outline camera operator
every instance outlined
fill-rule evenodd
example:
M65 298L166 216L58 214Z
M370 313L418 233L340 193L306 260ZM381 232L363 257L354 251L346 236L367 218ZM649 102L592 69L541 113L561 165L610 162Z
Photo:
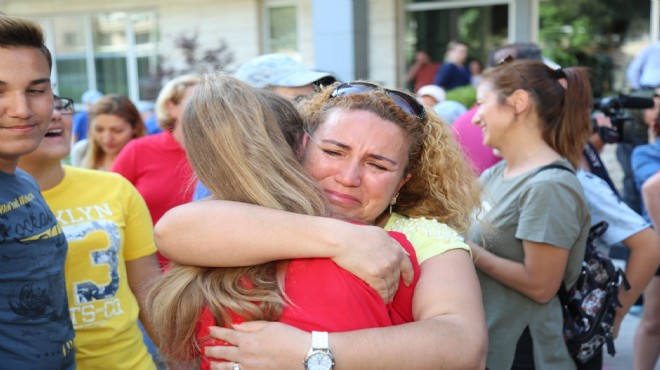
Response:
M614 330L614 336L616 337L622 320L654 275L660 261L660 238L643 218L622 201L611 180L608 173L601 160L599 154L607 143L615 143L623 137L612 123L612 119L602 113L596 113L594 117L594 131L584 149L577 175L583 187L588 208L591 214L593 225L605 220L609 225L605 233L595 241L595 245L601 248L622 242L630 251L626 267L626 275L631 287L629 290L620 289L618 297L622 305L617 311ZM599 369L602 364L602 355L591 362L584 369Z
M630 111L632 119L626 120L620 130L622 138L616 149L616 157L623 171L623 191L622 198L626 203L629 206L638 213L641 213L641 197L639 191L635 185L631 164L631 154L634 148L639 145L647 144L653 136L649 136L649 122L653 122L655 118L648 120L645 116L646 112L639 109L634 109ZM657 110L660 104L656 98L660 92L660 88L635 91L633 98L649 100L656 100L655 105ZM650 108L650 106L636 106L628 108Z

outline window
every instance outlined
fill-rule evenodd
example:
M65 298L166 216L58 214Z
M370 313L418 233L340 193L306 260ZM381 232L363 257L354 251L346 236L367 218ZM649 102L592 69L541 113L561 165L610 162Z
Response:
M297 19L297 5L289 3L271 3L266 5L265 10L266 30L264 51L267 53L281 53L296 56L299 54L299 45Z
M60 95L72 98L78 102L86 90L95 88L105 93L116 93L128 96L134 101L153 99L141 86L140 81L147 81L156 70L157 20L155 12L132 13L118 12L57 17L36 19L53 38L49 44L54 57L57 88Z
M127 73L128 68L126 56L126 52L128 44L126 28L128 19L126 13L111 13L92 17L92 29L94 49L94 65L96 72L96 81L97 89L104 93L114 93L128 96Z
M67 17L57 17L53 19L54 36L53 45L54 43L53 57L57 73L57 86L58 92L61 96L71 98L78 102L82 93L88 89L89 82L87 70L84 34L84 23L82 18L65 16Z

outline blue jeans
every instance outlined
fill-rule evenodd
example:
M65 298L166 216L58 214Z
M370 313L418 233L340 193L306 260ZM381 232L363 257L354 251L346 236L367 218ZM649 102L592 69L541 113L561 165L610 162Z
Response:
M138 319L138 325L143 335L143 340L146 347L149 353L152 357L155 364L156 364L157 370L167 370L167 365L165 361L160 353L158 349L151 339L140 321Z

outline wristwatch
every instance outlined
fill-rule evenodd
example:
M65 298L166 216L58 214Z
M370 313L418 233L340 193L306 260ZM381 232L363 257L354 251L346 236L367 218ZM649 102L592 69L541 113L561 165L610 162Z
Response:
M335 364L333 355L329 347L329 337L327 332L320 332L312 331L312 345L303 363L306 370L332 370Z

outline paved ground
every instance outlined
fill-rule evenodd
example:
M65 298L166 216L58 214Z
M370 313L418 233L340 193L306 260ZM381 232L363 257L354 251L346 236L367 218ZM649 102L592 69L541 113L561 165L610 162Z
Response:
M615 342L616 355L612 357L606 354L604 358L604 363L603 370L625 370L632 369L633 341L635 331L639 322L639 317L632 314L628 314L622 324L619 335ZM656 364L655 370L660 370L660 362Z
M604 360L604 365L603 370L623 370L632 369L633 341L635 331L639 322L639 317L632 314L628 314L622 324L619 335L615 342L615 347L617 352L616 356L612 357L605 355ZM615 145L608 145L602 153L602 158L610 174L614 183L620 188L621 180L623 175L614 153L615 149ZM660 361L656 365L655 370L660 370ZM616 260L621 264L625 262Z

